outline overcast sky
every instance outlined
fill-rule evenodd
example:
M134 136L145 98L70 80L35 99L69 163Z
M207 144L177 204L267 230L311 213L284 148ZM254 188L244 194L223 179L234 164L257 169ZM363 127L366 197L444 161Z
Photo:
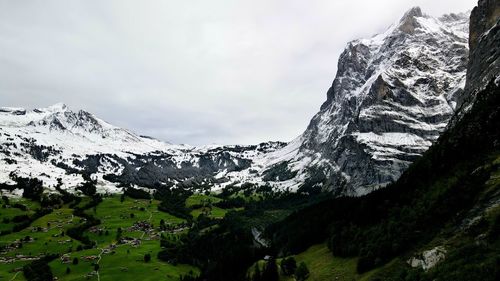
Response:
M317 112L335 75L338 57L348 41L381 32L413 6L420 6L424 13L436 16L446 13L467 11L473 8L477 0L306 0L230 0L128 1L122 0L50 1L0 0L0 106L16 106L30 108L43 107L62 101L72 109L84 109L115 125L130 129L135 132L175 143L202 144L247 144L270 140L290 141L303 132L312 116Z

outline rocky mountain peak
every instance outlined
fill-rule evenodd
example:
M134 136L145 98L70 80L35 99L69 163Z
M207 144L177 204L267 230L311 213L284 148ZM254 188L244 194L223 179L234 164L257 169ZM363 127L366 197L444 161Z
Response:
M58 130L72 132L84 131L90 133L102 134L106 128L111 128L112 126L94 116L93 114L82 110L75 112L69 109L68 106L63 103L58 103L56 104L45 108L33 110L31 114L27 116L29 120L28 125L38 127L46 127L52 130Z
M416 18L419 17L424 17L424 15L421 10L420 7L413 7L405 13L405 14L401 19L398 28L401 31L405 33L412 34L414 33L416 28L419 26L418 22Z
M323 178L322 182L337 192L347 194L363 194L398 178L402 171L434 142L446 126L454 112L457 98L463 90L468 57L467 32L468 20L463 15L447 16L436 18L424 14L419 7L411 9L397 22L384 32L367 39L355 40L349 43L339 58L337 74L327 94L327 99L297 142L293 142L282 151L287 151L286 164L289 170L296 172L296 178L303 180L313 173L316 178Z

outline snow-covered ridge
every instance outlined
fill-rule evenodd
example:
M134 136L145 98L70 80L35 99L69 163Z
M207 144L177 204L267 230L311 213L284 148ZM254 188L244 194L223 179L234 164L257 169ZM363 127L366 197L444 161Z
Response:
M75 112L63 104L57 104L49 107L30 110L19 108L0 108L0 178L0 182L9 182L11 173L24 177L36 177L42 179L51 188L57 183L57 178L61 178L66 187L71 189L83 181L82 175L86 173L99 180L101 189L115 192L117 183L124 183L152 185L156 182L176 184L195 178L198 183L205 182L219 174L220 185L230 183L220 179L227 172L248 168L253 159L282 147L283 143L268 142L253 146L227 145L229 146L213 145L195 147L184 145L174 145L148 137L140 136L130 131L110 124L90 113L82 110Z
M36 139L38 144L49 146L55 145L71 149L72 153L81 155L99 153L118 153L125 152L144 153L158 150L168 152L172 152L181 147L168 144L151 138L139 136L125 129L114 126L108 123L88 112L81 110L77 112L73 112L64 104L60 103L49 107L30 110L23 109L7 110L0 110L0 127L7 132L15 132Z

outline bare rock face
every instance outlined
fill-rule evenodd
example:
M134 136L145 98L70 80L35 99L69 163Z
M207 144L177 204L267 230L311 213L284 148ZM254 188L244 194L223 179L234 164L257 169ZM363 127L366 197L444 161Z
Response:
M500 38L500 0L480 0L477 6L472 10L470 20L470 36L469 45L470 49L468 66L464 93L458 99L458 107L456 115L450 123L450 127L457 122L472 106L477 98L477 94L483 90L492 80L497 81L497 85L499 84L500 68Z
M498 43L500 40L500 0L481 0L471 13L470 33L469 48L470 46L469 70L467 74L467 79L466 90L471 91L486 84L500 73L500 49Z
M445 257L446 252L445 248L441 246L439 246L432 249L422 252L421 256L413 257L407 261L410 266L416 268L414 267L419 267L426 271L432 268L445 259L446 255Z
M303 180L311 170L324 174L323 186L339 194L359 195L364 194L397 179L403 171L435 141L447 125L463 92L468 58L468 14L451 14L436 18L425 15L418 7L410 10L385 32L368 39L355 40L349 43L339 59L337 74L327 94L327 100L311 121L306 131L294 142L288 146L296 146L295 154L288 154L288 169L297 171L297 178Z
M496 25L500 17L500 1L496 0L478 0L478 6L475 7L471 13L470 30L469 46L471 50L475 49L482 36L491 28Z
M414 34L416 29L419 27L418 21L416 19L417 17L421 17L424 15L419 7L414 7L405 14L403 18L402 18L399 26L399 30L405 33L410 34Z

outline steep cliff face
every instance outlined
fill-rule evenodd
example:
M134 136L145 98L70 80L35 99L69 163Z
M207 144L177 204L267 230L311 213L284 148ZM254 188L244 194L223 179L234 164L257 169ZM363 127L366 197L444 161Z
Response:
M478 91L480 88L484 88L489 81L496 78L500 72L500 49L497 44L500 40L500 0L481 0L473 10L471 14L469 48L470 46L470 55L467 76L466 91L473 94L464 99L466 108L475 97L474 92Z
M451 14L436 18L425 15L418 7L410 10L385 32L368 39L355 40L349 43L339 59L337 76L327 94L327 100L311 121L306 131L292 144L294 153L288 153L288 169L297 171L298 178L307 178L303 173L319 173L325 175L325 183L338 193L360 195L397 179L403 171L435 141L448 123L464 88L468 54L468 14Z
M471 15L469 31L469 45L471 50L475 50L483 35L497 24L500 17L500 2L497 0L479 0L477 6L472 10ZM484 45L479 47L485 47Z

